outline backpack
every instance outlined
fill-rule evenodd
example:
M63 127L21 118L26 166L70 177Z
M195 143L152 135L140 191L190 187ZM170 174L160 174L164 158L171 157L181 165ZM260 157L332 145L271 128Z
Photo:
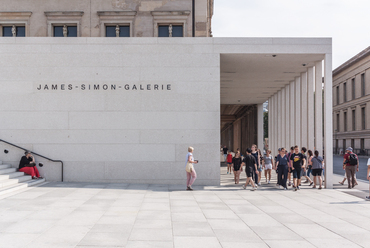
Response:
M358 163L358 159L356 155L357 154L351 153L350 153L349 157L349 161L348 159L350 165L357 165Z

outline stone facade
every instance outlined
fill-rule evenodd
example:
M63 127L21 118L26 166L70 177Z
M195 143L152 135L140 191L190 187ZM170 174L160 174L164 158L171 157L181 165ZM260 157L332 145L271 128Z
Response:
M126 25L130 26L130 37L154 37L158 36L158 25L165 24L183 25L183 36L188 37L208 37L212 36L211 25L211 20L213 13L213 0L142 0L78 0L74 1L60 0L56 1L34 0L21 1L7 0L1 2L2 7L0 11L0 36L2 36L2 30L1 26L8 25L20 25L25 26L26 32L26 36L37 37L42 37L53 36L53 25L72 25L77 27L77 37L105 37L105 27L108 25Z
M370 47L369 47L333 71L333 120L334 140L333 145L335 153L343 153L346 147L352 146L357 154L370 155L370 90Z

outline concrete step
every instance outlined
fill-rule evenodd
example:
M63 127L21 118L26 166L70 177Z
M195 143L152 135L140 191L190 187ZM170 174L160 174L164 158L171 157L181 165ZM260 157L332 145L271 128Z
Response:
M29 175L23 175L25 176L21 176L16 178L4 180L0 181L0 189L4 187L10 186L13 185L24 182L31 180L33 178Z
M11 165L4 164L0 164L0 170L3 169L11 168Z
M0 175L0 181L9 179L14 178L20 177L24 175L26 173L22 172L13 172L15 173L3 174L5 175Z
M8 168L4 169L0 169L0 175L12 173L16 172L16 168Z
M45 183L45 179L38 179L36 180L30 180L15 184L16 185L11 185L0 188L0 195L8 194L19 190L24 189L28 187L37 186L41 184Z

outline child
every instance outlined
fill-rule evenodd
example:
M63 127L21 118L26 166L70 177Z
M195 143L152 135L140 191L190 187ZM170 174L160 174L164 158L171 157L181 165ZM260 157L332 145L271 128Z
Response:
M232 161L233 157L230 150L229 152L228 150L227 161L227 174L230 174L228 173L232 174Z

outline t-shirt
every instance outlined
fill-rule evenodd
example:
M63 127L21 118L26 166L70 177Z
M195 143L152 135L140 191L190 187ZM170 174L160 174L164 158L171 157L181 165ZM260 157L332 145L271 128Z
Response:
M256 161L254 157L254 156L247 154L243 160L243 164L244 162L246 166L253 168L256 163Z
M367 166L370 166L370 159L369 157L367 164Z
M277 162L279 162L279 166L281 165L285 166L288 165L288 157L286 155L283 157L282 157L279 155L278 154L276 161Z
M311 161L312 161L312 169L321 169L323 168L322 161L323 163L323 158L320 156L316 157L313 157Z
M226 154L227 154L228 150L229 149L225 147L224 149L223 147L223 153Z
M186 156L186 160L185 167L188 162L189 156L190 156L194 155L190 152L188 152ZM191 161L194 161L194 157L192 157Z
M347 163L346 162L346 166L357 166L355 165L351 165L349 164L350 156L351 153L347 153L344 155L344 159L345 159ZM356 156L357 158L357 155Z
M227 157L227 163L232 163L233 158L232 155L233 154L228 154Z
M299 154L293 153L290 158L291 161L293 161L293 167L296 168L301 168L303 161L304 156L303 155L302 153L297 153Z
M27 158L26 156L22 156L22 157L19 164L19 169L23 168L23 166L24 168L26 164L31 164L29 163L33 160L32 159L31 157Z
M307 156L306 155L302 153L303 157L301 165L302 167L304 163L303 164L303 160L304 158L306 162L306 166L308 162L307 161Z
M263 158L266 165L268 165L272 164L272 156L270 155L268 156L264 155Z
M254 156L255 160L257 163L256 163L258 167L259 165L258 156L258 152L254 152L256 153L251 153L252 156Z

